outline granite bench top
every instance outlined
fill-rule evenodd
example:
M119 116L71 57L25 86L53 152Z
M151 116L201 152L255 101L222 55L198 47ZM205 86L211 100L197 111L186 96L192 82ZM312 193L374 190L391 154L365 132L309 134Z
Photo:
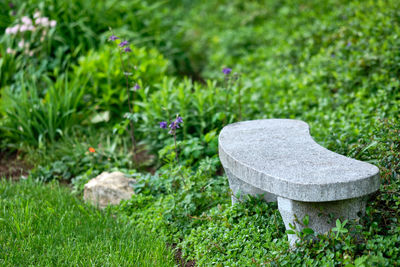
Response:
M308 124L300 120L278 119L265 119L233 123L223 128L219 137L219 154L222 164L234 175L245 182L264 191L290 199L307 202L318 202L342 200L367 195L379 189L379 169L371 164L346 157L328 150L316 143L310 135Z

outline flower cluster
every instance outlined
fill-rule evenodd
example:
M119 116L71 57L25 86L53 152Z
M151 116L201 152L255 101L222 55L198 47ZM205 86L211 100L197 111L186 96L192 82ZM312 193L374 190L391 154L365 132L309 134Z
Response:
M136 91L140 89L142 87L138 86L140 85L136 83L134 87L133 88L134 91Z
M170 129L169 134L175 134L177 128L180 128L180 124L184 122L183 121L182 117L181 117L177 115L176 119L169 124L165 121L160 122L159 124L160 128L165 129L169 128ZM168 124L168 128L167 126Z
M125 41L120 42L118 45L122 50L123 48L123 51L128 53L133 51L131 49L129 46L129 42L125 40ZM110 41L115 41L119 39L120 39L120 38L116 36L113 33L109 38Z
M57 23L55 20L51 20L50 21L48 17L41 17L40 13L36 12L34 15L34 22L30 17L26 16L25 16L21 18L21 23L14 25L16 26L6 28L5 33L9 35L14 35L19 33L19 32L36 31L38 27L53 28L55 27Z
M20 20L20 22L15 25L11 27L6 28L5 34L12 36L20 34L22 35L22 39L18 43L18 48L24 50L24 53L30 55L28 56L33 56L33 51L29 49L33 40L28 41L25 39L29 39L29 37L24 39L25 35L31 32L41 32L40 38L40 42L43 42L47 35L50 28L54 28L57 24L56 20L51 20L47 17L42 17L40 12L35 12L32 20L29 16L23 16ZM7 51L8 54L15 54L17 51L9 47Z
M128 99L128 103L129 113L127 113L125 117L129 120L131 141L133 146L133 161L138 162L137 153L137 148L135 134L134 120L135 112L135 92L141 88L139 84L137 83L132 87L129 86L130 82L129 81L129 76L133 75L129 70L130 66L126 63L126 59L121 55L125 52L126 53L132 52L128 40L121 41L116 41L121 39L114 34L111 28L109 28L110 32L111 32L111 36L109 36L108 40L114 42L119 52L121 63L121 68L123 73L125 77L126 85L126 90ZM132 102L130 101L132 96ZM136 67L133 68L136 69Z
M229 75L232 71L232 69L230 68L223 68L222 72L224 73L222 74Z

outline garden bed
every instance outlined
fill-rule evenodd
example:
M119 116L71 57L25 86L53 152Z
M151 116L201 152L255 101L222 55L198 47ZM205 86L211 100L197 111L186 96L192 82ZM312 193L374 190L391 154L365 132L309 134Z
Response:
M369 264L392 266L399 262L400 232L400 183L400 118L399 113L400 63L400 2L395 0L379 1L312 0L290 1L181 1L123 0L119 1L49 0L25 1L1 1L0 40L0 150L9 152L0 154L0 176L17 180L21 174L30 182L13 186L2 180L2 192L26 193L32 202L9 195L1 199L17 214L4 213L10 226L14 218L34 222L37 218L28 212L24 218L18 217L20 206L13 206L12 201L47 215L58 207L57 196L67 203L74 202L74 217L112 225L114 237L119 233L107 216L90 207L75 203L76 198L54 195L61 189L51 184L53 180L69 184L73 194L81 194L85 183L105 171L120 171L136 180L134 197L109 210L120 221L119 227L126 229L133 225L136 232L162 237L163 251L170 244L176 244L177 257L200 266L218 265L243 266L361 266ZM379 166L382 187L369 199L365 216L355 221L338 221L333 229L314 242L311 232L296 232L300 239L295 249L290 248L276 204L251 198L232 206L229 186L218 157L218 135L223 127L233 122L273 118L298 119L310 124L311 135L318 144L336 153ZM65 260L66 254L49 239L51 246L43 264ZM13 228L7 228L2 238L24 248L23 237L29 237L29 231L14 231L13 241L8 237ZM19 251L7 248L7 259L17 262L19 253L38 253L39 248L33 247ZM80 234L83 239L95 233L114 245L98 228L88 228ZM54 200L49 206L36 196L29 196L28 184L37 196L40 192ZM32 238L47 238L43 226ZM85 250L86 255L94 255L95 247L93 251ZM33 185L33 181L50 184ZM125 238L122 247L130 243ZM128 259L132 251L125 250ZM73 240L70 233L63 236Z

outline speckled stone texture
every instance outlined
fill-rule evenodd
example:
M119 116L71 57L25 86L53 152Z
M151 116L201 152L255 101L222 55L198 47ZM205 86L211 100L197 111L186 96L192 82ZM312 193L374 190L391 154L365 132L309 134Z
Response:
M278 197L278 205L286 225L293 220L294 214L298 213L300 219L307 214L311 217L315 215L314 205L326 208L325 214L334 213L336 217L355 218L352 214L365 210L365 197L379 189L379 171L376 166L337 154L322 147L315 142L310 135L308 125L304 121L284 119L261 120L247 121L231 124L223 128L219 137L219 153L220 159L228 176L233 195L232 203L236 201L235 196L238 192L242 194L264 194L266 201L273 201L276 196ZM331 224L322 225L325 219L316 219L311 223L317 232L325 232L330 229ZM308 202L317 202L313 204Z
M227 175L232 192L231 201L232 199L232 204L234 204L238 202L243 201L246 195L250 195L254 196L263 195L264 200L267 202L276 202L278 198L274 195L264 191L249 184L238 178L231 173L228 168L225 168L225 172Z
M131 198L134 193L132 185L136 180L128 178L121 172L104 172L92 179L84 186L84 200L91 203L96 206L103 209L109 205L118 205L121 200L127 200Z
M342 221L346 219L354 220L359 219L359 214L364 214L367 198L366 196L363 197L345 200L324 202L302 202L288 199L282 197L278 197L278 208L284 222L286 229L291 229L289 223L295 226L296 230L300 231L305 227L302 223L303 218L307 215L309 216L309 223L307 227L311 228L317 233L324 233L328 231L336 225L336 220L338 217ZM298 238L293 234L289 234L288 239L292 246Z

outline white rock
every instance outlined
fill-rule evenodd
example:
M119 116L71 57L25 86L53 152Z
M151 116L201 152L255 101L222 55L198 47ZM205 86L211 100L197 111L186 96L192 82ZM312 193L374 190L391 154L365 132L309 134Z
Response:
M129 200L135 192L130 184L135 182L135 180L128 178L121 172L104 172L92 179L84 186L84 200L91 203L96 206L103 208L110 204L115 205L119 204L121 200Z

